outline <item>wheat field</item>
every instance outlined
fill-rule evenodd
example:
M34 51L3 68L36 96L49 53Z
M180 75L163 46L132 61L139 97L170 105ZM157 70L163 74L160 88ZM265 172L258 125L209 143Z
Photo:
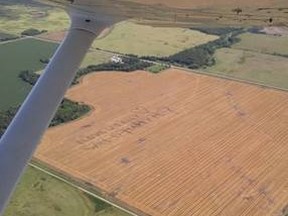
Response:
M79 120L48 130L34 157L73 177L94 185L105 195L120 201L125 205L139 210L144 215L166 216L197 215L223 215L232 216L249 215L253 216L274 215L284 215L288 205L288 93L280 91L186 72L174 69L170 69L157 75L141 71L130 73L102 72L86 76L80 84L69 90L67 96L71 99L89 104L94 108L89 115Z

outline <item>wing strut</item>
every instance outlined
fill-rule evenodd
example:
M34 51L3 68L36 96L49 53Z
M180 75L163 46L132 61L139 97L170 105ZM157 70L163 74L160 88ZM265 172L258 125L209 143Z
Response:
M76 13L70 13L71 20L71 26L68 34L65 39L59 47L45 70L45 71L26 99L15 117L3 136L0 141L0 216L4 209L13 191L27 164L31 158L42 136L47 128L72 81L81 62L96 36L106 27L112 23L97 20L92 18L86 14Z

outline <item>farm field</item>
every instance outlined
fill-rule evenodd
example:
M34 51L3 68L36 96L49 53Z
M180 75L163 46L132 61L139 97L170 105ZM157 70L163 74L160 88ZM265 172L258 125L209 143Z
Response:
M229 77L236 78L279 88L288 89L288 63L287 58L278 56L263 54L255 52L235 49L224 48L216 51L215 57L216 59L216 63L214 66L206 68L205 71L210 72L208 73L223 75Z
M212 7L216 8L225 6L228 7L235 6L235 2L234 1L224 0L216 0L218 1L210 0L205 1L199 0L178 0L180 1L168 0L165 1L161 0L146 0L144 4L151 4L149 5L156 4L163 4L166 6L170 7L189 8L203 8ZM275 2L280 6L285 6L285 0L278 0L274 1L270 0L265 0L261 1L262 6L270 7L274 6ZM236 4L243 7L248 6L255 7L259 6L259 2L252 2L248 0L243 0L240 2ZM140 0L130 0L128 1L133 2L142 3L142 1Z
M49 32L42 34L38 35L37 37L40 39L46 40L54 42L59 43L64 39L67 33L67 31L66 30L62 30L64 31Z
M186 72L174 69L170 69L159 74L153 74L141 71L130 73L115 73L107 72L90 74L84 77L82 83L70 89L67 95L70 99L83 102L94 106L94 111L84 118L55 128L49 129L35 155L36 158L65 173L92 184L105 194L121 202L126 206L135 208L149 215L178 216L185 215L251 215L255 216L272 215L282 215L288 204L287 184L288 152L287 142L288 138L288 93L280 91Z
M234 48L253 51L254 51L266 54L287 55L288 57L288 35L276 36L275 35L259 34L246 33L241 35L238 37L242 40L231 47Z
M54 8L48 7L43 7L31 6L20 4L16 4L14 5L1 5L0 14L0 27L1 31L8 33L19 35L25 30L30 28L34 28L40 30L46 30L50 32L58 31L69 28L69 19L67 14L62 10Z
M11 34L5 33L0 31L0 41L1 41L5 39L12 39L16 37L16 36Z
M200 32L182 28L156 27L148 26L137 24L130 22L122 22L117 24L106 37L99 39L94 42L93 47L125 54L132 54L142 56L168 56L176 53L188 48L192 47L209 42L210 41L215 40L219 37L212 35L208 35Z
M20 104L31 88L29 84L23 82L18 76L21 70L25 70L38 71L44 68L46 66L40 62L40 59L49 59L51 55L57 47L57 44L45 42L33 39L25 39L7 43L0 44L0 85L0 96L1 100L0 107L1 110L5 110L11 106L14 106Z
M90 65L96 65L109 62L112 59L110 58L114 55L112 53L106 52L99 50L92 50L88 52L83 61L81 65L81 67L86 67Z
M5 212L4 216L13 216L17 215L26 216L34 216L38 215L45 216L86 216L103 216L101 215L109 216L128 216L128 215L112 207L108 204L105 204L101 201L95 199L89 198L89 196L70 186L46 174L31 167L29 167L26 172L17 188L15 193L12 198L11 202ZM105 215L105 212L110 212L110 214Z
M90 50L86 55L80 67L82 68L86 67L90 65L96 65L109 62L112 59L110 58L114 55L112 53L106 52L99 50ZM40 74L44 71L42 69L38 71L34 71L38 74Z
M253 2L246 0L242 1L214 0L200 1L202 0L181 0L175 1L153 0L146 1L136 0L119 1L114 3L118 6L115 8L113 3L99 2L89 0L85 3L89 5L89 9L96 9L104 10L109 14L110 14L122 17L123 15L129 18L135 18L137 22L154 24L158 25L181 26L192 27L192 25L201 25L205 24L218 26L223 25L253 26L266 25L272 21L268 20L272 17L273 24L278 25L287 24L287 0L267 0L259 2ZM68 4L68 1L60 0L54 0L54 2L60 2ZM239 13L235 9L242 9Z

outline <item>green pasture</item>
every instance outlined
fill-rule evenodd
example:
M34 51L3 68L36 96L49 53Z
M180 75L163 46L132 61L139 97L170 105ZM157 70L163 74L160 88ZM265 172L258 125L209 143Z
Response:
M99 50L90 50L86 55L81 65L81 67L86 67L90 65L96 65L109 62L111 58L113 55L112 53L106 52Z
M127 54L132 54L142 56L168 56L179 52L185 49L209 42L218 38L218 36L205 34L198 31L183 28L161 27L146 26L130 22L122 22L115 25L111 31L106 37L102 37L96 40L92 47L120 53Z
M127 216L129 215L97 199L89 197L88 195L57 179L43 172L31 167L29 167L22 178L10 203L3 216L101 216Z
M254 51L267 54L283 55L287 55L288 57L288 37L287 35L283 36L270 35L262 34L258 34L246 33L241 35L238 37L242 40L240 42L234 45L233 44L233 48L247 50Z
M40 62L40 59L49 59L52 54L56 48L57 44L37 40L33 39L23 39L16 41L0 44L0 102L0 109L5 110L12 106L20 104L23 100L31 88L31 86L21 80L18 76L20 71L25 70L38 71L44 68L46 66Z
M146 70L152 73L155 73L156 74L169 68L170 67L164 64L155 64L147 68L146 69Z
M10 34L0 31L0 41L6 39L12 39L18 36L11 34Z
M216 51L215 57L216 59L216 64L213 66L206 69L206 72L222 75L229 77L250 81L261 84L281 88L288 89L288 63L287 58L271 55L264 54L248 51L227 48L223 48Z

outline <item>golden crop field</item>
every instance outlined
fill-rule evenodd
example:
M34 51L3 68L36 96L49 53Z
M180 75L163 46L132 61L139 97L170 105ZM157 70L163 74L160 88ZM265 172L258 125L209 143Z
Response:
M106 195L118 200L128 207L136 208L145 215L161 216L214 215L236 216L241 215L257 216L270 215L283 215L288 208L288 93L227 80L171 69L156 75L141 71L133 73L117 73L109 72L95 73L84 77L82 83L69 90L68 97L74 100L83 102L94 107L93 111L87 116L78 120L49 130L44 137L34 157L71 176L92 184Z

